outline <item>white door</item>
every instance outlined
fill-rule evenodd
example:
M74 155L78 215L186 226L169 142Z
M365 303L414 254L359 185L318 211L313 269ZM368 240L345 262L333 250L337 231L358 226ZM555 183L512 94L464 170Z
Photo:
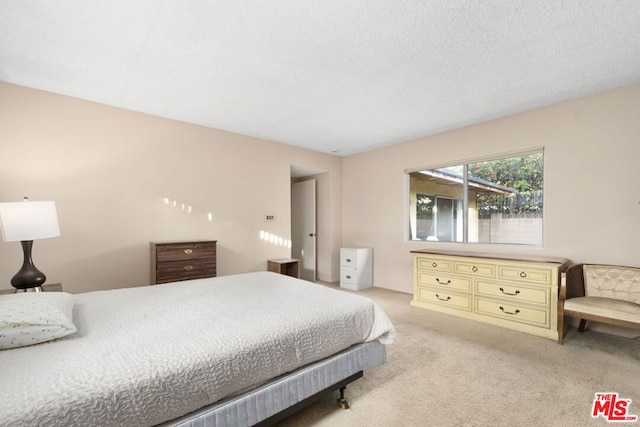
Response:
M311 281L316 281L316 181L313 179L292 184L291 196L292 252L292 257L301 260L300 267L300 278Z

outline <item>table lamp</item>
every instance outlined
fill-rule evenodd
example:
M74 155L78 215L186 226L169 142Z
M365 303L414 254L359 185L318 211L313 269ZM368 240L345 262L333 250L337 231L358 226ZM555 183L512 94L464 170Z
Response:
M24 257L23 265L11 280L12 286L19 290L25 290L32 289L36 291L41 291L41 286L46 280L45 274L38 270L33 263L31 255L33 240L59 236L60 234L55 202L51 201L31 201L26 196L22 202L0 203L0 228L5 242L21 241Z

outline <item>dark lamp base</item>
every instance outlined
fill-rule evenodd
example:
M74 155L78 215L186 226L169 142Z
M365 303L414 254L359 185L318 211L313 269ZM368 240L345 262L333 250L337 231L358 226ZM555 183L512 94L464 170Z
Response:
M32 261L31 252L33 241L21 241L24 257L22 268L11 278L11 283L14 288L23 290L31 288L36 288L42 286L46 280L46 275L36 268Z

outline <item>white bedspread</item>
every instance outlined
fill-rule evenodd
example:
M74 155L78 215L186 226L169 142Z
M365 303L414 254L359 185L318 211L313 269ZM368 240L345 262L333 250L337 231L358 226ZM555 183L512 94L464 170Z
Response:
M382 343L391 343L396 335L392 324L379 307L369 299L274 273L261 272L145 287L77 294L73 317L79 332L49 343L0 351L0 426L140 426L153 425L172 419L360 342L379 339Z

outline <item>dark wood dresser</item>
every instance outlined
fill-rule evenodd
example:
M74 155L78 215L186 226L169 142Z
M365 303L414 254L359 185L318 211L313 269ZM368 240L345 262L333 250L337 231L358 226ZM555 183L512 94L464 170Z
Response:
M158 284L178 281L211 277L215 277L217 273L216 246L217 241L209 240L195 240L189 241L150 242L151 256L151 284Z

